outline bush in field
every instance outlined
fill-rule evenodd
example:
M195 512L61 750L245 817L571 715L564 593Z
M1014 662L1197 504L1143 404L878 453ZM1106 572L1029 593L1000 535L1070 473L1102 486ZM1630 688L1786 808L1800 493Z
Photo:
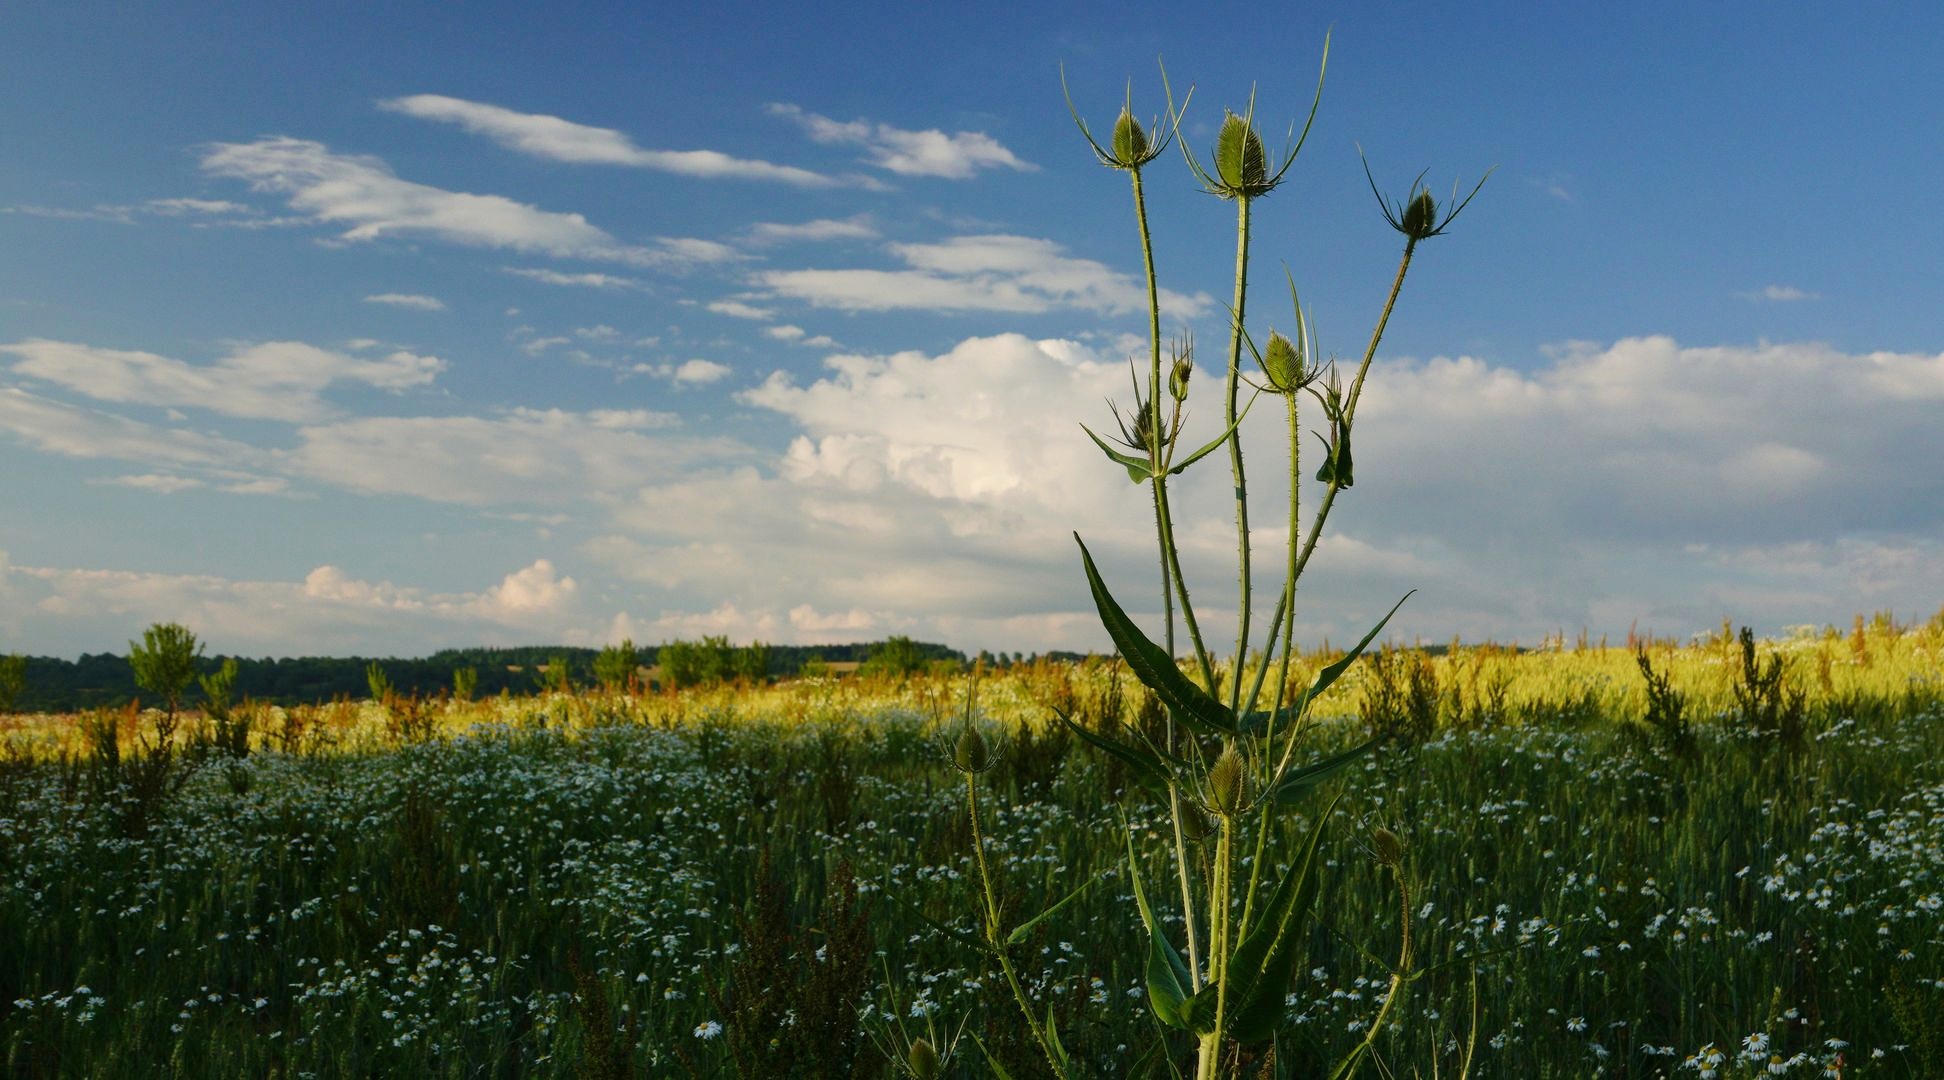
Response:
M928 662L923 652L913 640L905 636L893 636L874 648L859 669L859 674L865 676L884 676L902 679L927 670Z
M639 661L637 651L631 639L624 639L620 644L603 649L594 660L593 669L596 680L610 693L634 689Z
M128 660L138 686L159 695L165 703L167 731L172 734L183 694L197 677L202 647L192 632L177 623L158 623L146 628L141 644L131 641Z
M26 656L12 654L0 658L0 713L10 712L26 684Z
M745 647L732 646L726 636L706 636L699 642L675 641L662 645L657 654L662 683L669 688L678 689L740 680L760 684L767 676L770 648L759 641Z

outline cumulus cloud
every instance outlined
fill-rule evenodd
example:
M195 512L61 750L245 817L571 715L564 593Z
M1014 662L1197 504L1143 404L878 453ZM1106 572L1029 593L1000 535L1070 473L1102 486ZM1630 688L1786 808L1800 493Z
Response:
M366 296L364 302L430 311L442 311L447 309L444 302L435 297L418 294L385 293Z
M620 131L576 123L550 115L522 113L500 106L431 94L417 94L379 102L381 108L422 119L454 124L471 133L487 137L505 148L544 159L581 164L601 164L642 168L705 179L724 178L780 182L801 187L828 187L840 182L806 169L741 158L711 150L666 151L641 148Z
M1038 167L1022 160L993 138L982 132L961 131L950 135L938 129L915 131L862 120L841 122L807 111L794 104L775 103L768 106L769 113L795 121L815 141L826 144L861 146L869 163L898 175L968 179L982 169L1002 167L1018 171L1033 171Z
M854 311L883 311L904 309L1041 313L1062 307L1105 314L1124 314L1145 308L1145 286L1097 261L1067 256L1059 244L1044 239L999 234L955 237L935 243L890 244L888 250L910 268L905 270L849 269L812 269L759 271L753 280L779 295L825 307ZM1165 315L1190 320L1214 308L1212 299L1203 292L1188 296L1163 289L1160 296Z
M14 356L13 373L64 387L101 401L154 406L196 408L239 417L292 421L315 419L333 412L320 395L331 385L348 382L392 391L428 385L445 366L441 359L399 351L377 358L357 357L298 342L270 342L243 347L208 365L195 365L151 353L101 348L79 343L32 339L0 347L0 353Z
M636 364L633 372L670 381L679 385L704 385L716 382L732 374L733 369L725 364L701 358L693 358L680 363Z

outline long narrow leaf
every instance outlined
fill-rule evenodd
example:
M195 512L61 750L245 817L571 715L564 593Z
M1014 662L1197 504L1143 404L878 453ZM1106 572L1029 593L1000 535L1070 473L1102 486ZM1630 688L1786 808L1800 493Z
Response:
M1168 1026L1186 1030L1187 1026L1186 1009L1192 977L1185 962L1166 939L1164 929L1154 915L1143 889L1131 834L1127 836L1129 876L1136 902L1149 938L1144 970L1144 980L1148 991L1150 1006L1157 1020Z
M1070 1071L1070 1062L1066 1051L1058 1035L1055 1015L1049 1002L1045 1026L1045 1031L1048 1051L1063 1075Z
M1137 484L1151 479L1153 472L1151 463L1146 459L1117 451L1085 425L1081 424L1083 429L1100 449L1112 460L1126 468L1132 481Z
M1282 879L1258 923L1238 947L1229 964L1235 1008L1229 1023L1229 1035L1242 1044L1267 1041L1281 1024L1285 1014L1288 988L1300 958L1304 922L1318 890L1318 880L1313 871L1320 840L1341 795L1328 804L1313 826L1302 854Z
M1021 943L1036 926L1066 907L1101 879L1094 877L1083 883L1053 905L1016 928L1008 936L1005 942L1006 946L1015 946Z
M1383 629L1388 622L1416 590L1412 590L1404 595L1362 640L1337 661L1325 667L1304 696L1304 701L1313 700L1337 680L1361 654Z
M1149 749L1120 741L1093 731L1077 723L1064 713L1056 710L1056 714L1063 724L1082 740L1119 759L1131 767L1137 779L1157 788L1165 788L1171 775L1159 756Z
M1186 459L1172 466L1169 470L1169 475L1178 475L1191 465L1227 442L1236 432L1259 395L1253 395L1235 421L1223 434L1194 452Z
M1012 1080L1011 1074L1005 1068L999 1060L983 1042L976 1032L972 1032L972 1037L985 1057L992 1076L999 1080Z
M1293 803L1308 789L1364 755L1377 745L1380 739L1372 739L1340 753L1291 771L1274 788L1276 800L1284 804Z
M1127 615L1108 590L1087 548L1076 532L1075 538L1082 551L1085 572L1103 624L1135 675L1181 718L1210 734L1233 735L1237 729L1234 714L1182 674L1172 656L1145 636Z

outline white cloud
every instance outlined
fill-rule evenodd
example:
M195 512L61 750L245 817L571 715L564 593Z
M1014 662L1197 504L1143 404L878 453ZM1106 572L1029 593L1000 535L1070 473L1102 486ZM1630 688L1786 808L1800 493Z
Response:
M719 263L739 257L731 248L713 241L664 237L644 246L623 244L579 214L547 211L501 196L460 193L401 179L376 157L335 154L321 143L287 137L266 137L250 144L214 144L202 159L202 168L213 175L245 180L255 190L287 195L290 207L323 224L350 226L339 238L346 242L370 241L386 235L427 236L453 243L678 270L699 263Z
M244 347L208 365L194 365L151 353L100 348L78 343L33 339L0 347L0 354L12 354L14 373L53 383L102 401L166 407L192 407L240 417L295 421L314 419L333 412L319 395L335 383L352 383L390 390L401 390L429 384L446 365L439 358L398 351L377 359L356 357L297 342L270 342Z
M637 288L642 285L639 280L627 277L600 273L565 273L543 268L503 267L504 272L557 286L580 287L603 289Z
M879 235L868 214L860 214L847 219L818 219L800 223L759 223L750 227L748 234L751 242L758 243L814 242L844 239L874 239Z
M10 213L59 220L95 220L121 224L135 224L139 216L148 215L160 217L247 217L256 213L254 209L236 202L191 198L167 198L150 200L137 204L100 204L81 210L30 205L0 206L0 213ZM270 222L253 222L260 225Z
M364 302L432 311L442 311L447 309L444 302L435 297L418 294L385 293L366 296Z
M1806 301L1820 299L1819 295L1790 285L1771 284L1761 289L1739 293L1743 298L1754 301L1784 303Z
M589 612L575 578L561 575L550 560L540 559L475 592L441 593L414 586L362 580L333 565L318 566L299 580L239 580L215 576L12 565L0 551L0 594L11 602L0 606L0 634L41 641L73 641L73 650L118 648L143 625L161 621L182 622L214 652L293 655L372 653L419 656L442 646L530 643L538 639L590 645L603 642L608 619Z
M162 428L95 410L75 408L14 388L0 389L0 431L6 431L35 449L68 457L211 468L253 468L261 464L266 455L254 447L223 438L177 428Z
M765 321L774 317L774 311L733 300L724 300L709 303L706 309L712 312L736 318L760 321Z
M511 150L546 159L572 163L638 167L705 179L723 178L774 181L802 187L828 187L840 182L806 169L735 157L713 150L668 151L641 148L620 131L571 122L555 116L522 113L499 106L430 94L419 94L379 102L381 108L424 119L455 124L471 133L484 136Z
M777 294L821 306L854 311L882 311L904 309L1041 313L1059 308L1074 308L1106 314L1122 314L1146 308L1145 286L1099 262L1066 256L1060 245L1041 239L1008 235L957 236L937 243L892 244L888 249L912 268L907 270L823 269L761 271L753 279ZM1200 292L1189 297L1163 289L1160 295L1164 313L1175 318L1195 318L1213 308L1212 298Z
M915 131L862 120L839 122L790 104L779 103L768 105L769 113L796 121L812 139L820 143L863 146L870 163L899 175L967 179L981 169L1004 167L1019 171L1032 171L1038 167L1023 161L996 140L981 132L962 131L949 135L938 129Z
M127 475L88 482L100 486L117 486L167 495L204 486L204 481L182 476L150 473L150 474Z
M642 410L576 412L519 408L499 417L392 417L355 419L299 429L299 445L287 454L285 466L289 473L367 494L406 495L441 502L477 505L513 503L555 504L582 500L675 475L704 461L737 460L748 452L728 440L682 434L673 415Z
M800 327L786 324L764 328L764 333L771 338L782 341L793 341L803 338L806 332Z
M733 369L725 364L701 358L693 358L677 364L670 363L652 364L643 363L635 365L634 372L670 381L679 385L704 385L716 382L732 374Z

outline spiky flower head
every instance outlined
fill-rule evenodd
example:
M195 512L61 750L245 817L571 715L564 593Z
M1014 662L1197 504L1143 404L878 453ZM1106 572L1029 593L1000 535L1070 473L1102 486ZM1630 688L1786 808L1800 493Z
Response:
M1249 120L1230 112L1226 116L1217 138L1215 155L1216 177L1230 195L1251 197L1266 193L1270 187L1266 155L1260 135Z
M1420 191L1405 209L1401 219L1402 232L1413 239L1422 240L1433 234L1437 226L1437 206L1428 189Z
M1119 168L1128 169L1136 168L1151 159L1149 139L1129 107L1124 106L1113 131L1111 150L1114 162Z
M1379 825L1371 831L1371 846L1376 859L1382 865L1394 867L1401 865L1404 852L1404 842L1392 831Z
M1248 800L1248 776L1242 757L1231 746L1224 749L1210 769L1207 778L1207 801L1211 810L1224 817L1232 817L1240 811Z
M907 1057L906 1064L914 1080L937 1080L941 1073L942 1063L936 1050L928 1039L921 1037L912 1042Z
M993 762L989 744L977 727L967 724L960 733L953 747L953 763L955 768L965 773L978 773L986 771Z
M1272 331L1267 344L1261 356L1261 365L1272 386L1281 393L1291 393L1300 388L1306 380L1306 360L1300 346L1281 333Z

